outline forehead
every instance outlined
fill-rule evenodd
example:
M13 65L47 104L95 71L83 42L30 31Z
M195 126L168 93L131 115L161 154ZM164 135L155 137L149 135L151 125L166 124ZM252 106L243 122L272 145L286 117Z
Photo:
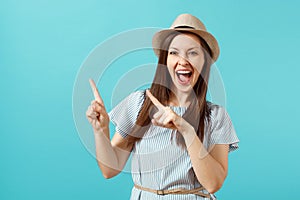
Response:
M170 44L170 48L174 47L175 48L183 48L188 47L186 48L197 47L201 47L200 39L195 35L191 33L183 33L174 37L174 38Z

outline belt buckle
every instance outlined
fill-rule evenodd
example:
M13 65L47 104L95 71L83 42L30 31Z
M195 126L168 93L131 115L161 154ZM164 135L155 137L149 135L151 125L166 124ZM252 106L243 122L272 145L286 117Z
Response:
M165 195L164 190L158 190L156 191L157 195Z

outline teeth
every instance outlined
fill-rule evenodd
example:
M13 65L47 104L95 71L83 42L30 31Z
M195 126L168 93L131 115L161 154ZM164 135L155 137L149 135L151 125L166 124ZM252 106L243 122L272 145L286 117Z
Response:
M186 74L192 73L190 72L192 71L183 70L179 70L175 73Z

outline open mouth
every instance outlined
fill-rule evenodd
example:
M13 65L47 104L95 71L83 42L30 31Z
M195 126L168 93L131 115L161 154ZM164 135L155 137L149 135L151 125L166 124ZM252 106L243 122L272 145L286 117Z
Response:
M176 74L178 78L179 82L180 83L184 85L189 84L191 79L191 77L193 73L192 71L186 70L179 70L175 72L177 73Z

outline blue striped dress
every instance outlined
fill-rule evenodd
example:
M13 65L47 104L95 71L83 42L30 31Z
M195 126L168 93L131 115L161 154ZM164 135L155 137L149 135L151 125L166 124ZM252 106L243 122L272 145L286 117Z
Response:
M201 186L194 173L188 152L176 143L176 134L181 134L176 131L158 126L151 125L141 141L136 142L131 153L131 170L133 181L136 184L148 188L158 190L166 190L179 188L192 189ZM206 149L215 144L229 144L229 150L230 152L238 148L239 139L237 137L229 116L225 109L221 106L212 103L208 103L211 109L211 126L205 127L205 134L203 143ZM116 128L116 132L120 133L125 138L130 132L136 121L140 109L143 103L145 95L145 91L137 91L132 93L122 101L109 113L110 119ZM192 200L215 199L217 198L211 193L210 198L206 198L192 194L177 194L159 195L138 189L133 187L131 194L131 200L150 200L154 199L169 200ZM186 112L186 107L170 107L175 112L181 116ZM209 194L205 189L202 193Z

